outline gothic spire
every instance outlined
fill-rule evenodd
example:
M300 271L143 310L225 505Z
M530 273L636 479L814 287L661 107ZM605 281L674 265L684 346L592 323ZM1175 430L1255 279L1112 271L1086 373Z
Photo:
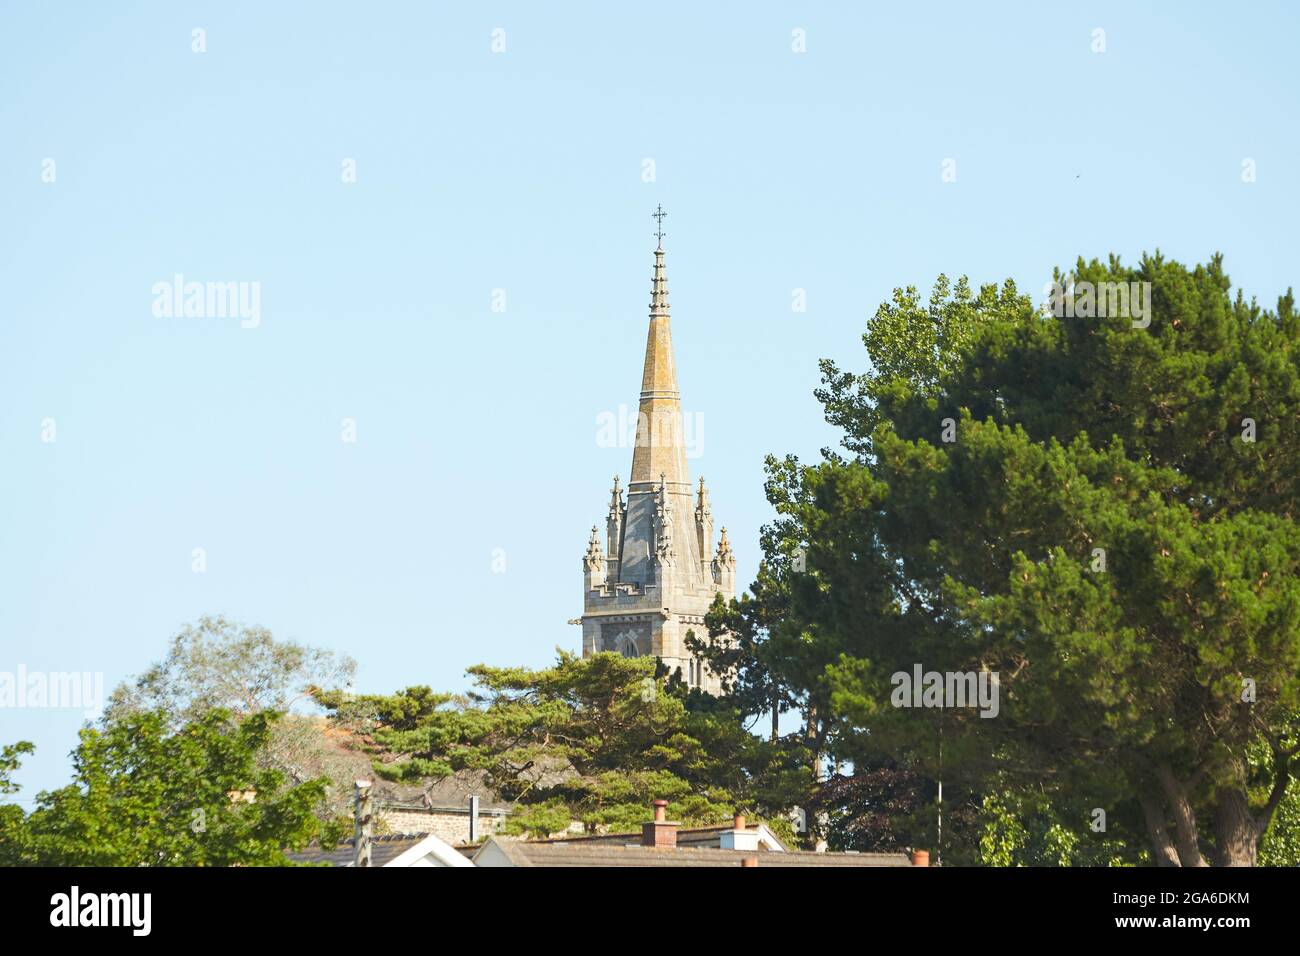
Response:
M584 555L582 636L583 657L610 650L655 655L671 673L681 673L691 687L717 694L723 690L719 675L706 671L686 639L693 629L698 633L715 597L732 598L735 593L736 562L725 529L715 551L713 544L714 528L709 491L702 478L694 485L687 469L686 439L697 435L685 431L673 356L662 224L662 206L653 213L657 226L649 317L631 480L622 486L616 476L607 498L608 514L604 537L593 529Z
M597 532L597 528L593 525L590 535L587 550L584 556L584 569L589 570L597 570L602 566L604 558Z
M696 506L695 510L697 545L702 574L707 578L711 575L711 564L713 556L713 546L712 535L713 523L708 492L705 486L705 479L701 475L699 482Z
M735 565L735 559L733 550L729 541L726 528L722 527L716 553L715 561L720 567L725 568L734 569Z
M613 479L613 485L607 519L607 547L608 559L612 562L619 562L622 545L623 530L626 511L619 476L615 475ZM612 572L617 572L617 568L611 567Z
M639 408L636 446L634 450L631 483L653 483L657 475L664 474L664 480L676 486L689 483L682 430L682 415L674 362L669 313L668 289L664 265L664 250L660 246L656 250L648 331Z

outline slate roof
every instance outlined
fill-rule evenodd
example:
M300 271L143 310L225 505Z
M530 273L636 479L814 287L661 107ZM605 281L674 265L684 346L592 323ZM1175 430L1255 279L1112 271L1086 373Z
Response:
M371 867L381 867L426 838L429 834L405 834L376 836L372 838L371 851ZM288 858L298 863L319 864L327 864L340 867L353 867L353 839L341 842L334 850L324 850L314 843L301 851L287 853Z
M734 828L729 824L695 828L678 828L676 837L677 847L712 848L719 848L723 832L732 832ZM633 843L640 843L642 837L640 831L632 832L590 835L585 834L530 841L536 843L596 843L622 846ZM749 831L758 831L758 824L747 826ZM769 852L765 846L759 852ZM772 839L779 841L773 834ZM789 849L782 844L783 849Z
M551 841L506 840L493 838L491 842L515 865L521 867L740 867L743 859L759 857L759 867L912 867L906 854L872 853L820 853L801 851L777 852L753 852L691 847L653 848L636 845L614 845L599 840Z

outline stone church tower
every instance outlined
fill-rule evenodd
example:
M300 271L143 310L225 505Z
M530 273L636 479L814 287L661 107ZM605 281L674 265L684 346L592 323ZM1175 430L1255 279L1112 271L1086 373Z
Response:
M724 527L715 550L712 512L703 477L693 488L688 471L683 436L683 421L671 337L667 283L661 229L658 234L636 437L626 503L619 479L615 476L603 536L593 526L584 561L583 656L610 650L629 656L652 655L661 659L671 672L678 669L689 686L719 694L720 680L686 649L686 634L692 630L702 641L709 636L703 619L716 593L729 599L735 595L735 559Z

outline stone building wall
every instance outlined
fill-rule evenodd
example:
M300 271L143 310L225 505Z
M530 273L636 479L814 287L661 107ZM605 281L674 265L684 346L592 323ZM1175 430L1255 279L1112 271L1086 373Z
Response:
M469 812L467 808L455 807L425 809L398 807L380 807L378 814L382 827L391 833L416 834L432 833L452 845L469 842ZM478 830L480 839L498 831L508 816L509 811L502 809L480 809L478 816Z

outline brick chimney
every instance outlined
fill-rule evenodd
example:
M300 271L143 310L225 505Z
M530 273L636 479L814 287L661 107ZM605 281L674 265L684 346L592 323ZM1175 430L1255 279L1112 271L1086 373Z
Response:
M659 799L653 801L654 813L654 820L643 824L642 833L642 845L646 847L672 849L676 847L676 842L678 822L666 821L666 808L669 802L665 800Z
M914 849L911 854L911 861L913 866L920 867L929 867L929 852L926 850Z
M747 829L745 816L739 812L734 815L733 830L723 831L720 837L720 848L729 850L750 851L757 851L759 836L757 829Z

